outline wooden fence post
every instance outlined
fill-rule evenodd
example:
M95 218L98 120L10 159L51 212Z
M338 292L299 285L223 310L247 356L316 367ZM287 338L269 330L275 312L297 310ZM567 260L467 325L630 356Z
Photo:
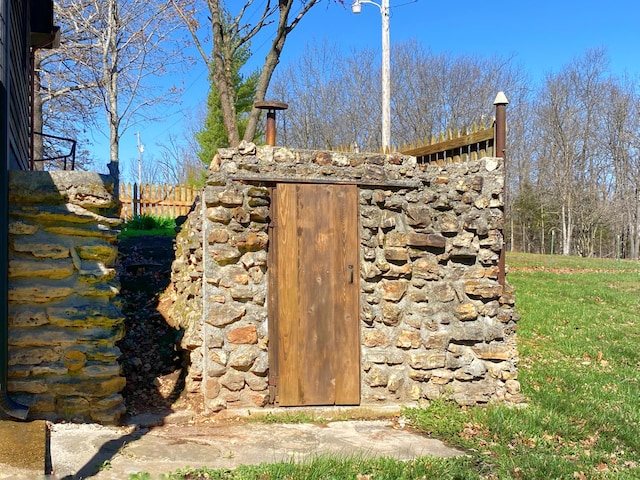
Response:
M140 215L139 200L139 187L137 183L133 184L132 206L132 211L133 217L136 217Z

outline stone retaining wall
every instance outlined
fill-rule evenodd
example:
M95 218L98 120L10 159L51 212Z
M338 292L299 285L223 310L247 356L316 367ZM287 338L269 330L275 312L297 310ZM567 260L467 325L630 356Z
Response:
M516 316L512 291L498 283L498 259L502 244L504 169L502 158L486 158L468 163L433 166L420 165L410 156L306 151L243 144L237 149L221 149L212 163L204 193L179 234L171 284L162 301L170 324L185 330L182 347L190 351L191 362L187 384L188 391L202 396L205 407L213 412L228 407L260 407L271 403L268 384L268 326L267 305L270 186L280 181L351 182L360 185L360 220L361 404L395 404L450 397L463 406L492 401L521 401L520 386L517 380Z
M30 407L30 418L60 419L116 423L125 411L121 392L126 380L120 375L119 350L115 344L123 335L123 318L115 300L118 288L114 265L117 254L117 228L120 223L112 181L109 177L87 172L33 172L11 171L9 191L9 373L8 389L13 399Z

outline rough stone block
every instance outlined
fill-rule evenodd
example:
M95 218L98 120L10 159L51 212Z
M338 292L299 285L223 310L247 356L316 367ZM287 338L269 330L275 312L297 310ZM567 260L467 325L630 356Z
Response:
M396 343L397 347L405 349L414 348L418 348L421 344L421 335L419 331L409 330L402 330L398 336Z
M503 291L503 287L499 284L493 282L481 281L467 280L464 285L465 293L471 297L486 299L498 299L501 295Z
M230 391L236 392L241 391L245 384L245 377L243 373L236 370L231 369L226 372L220 379L220 384Z
M414 284L416 279L431 280L438 280L441 275L441 268L436 257L434 256L427 256L416 259L412 264L412 276Z
M375 366L374 365L366 376L366 383L371 387L376 387L387 386L389 380L389 376L385 369Z
M446 245L446 240L444 236L433 234L427 234L417 233L413 232L413 233L408 234L406 243L410 246L417 247L429 247L439 249L444 249Z
M366 331L363 336L363 344L368 347L385 347L391 345L387 333L380 330L375 330L373 331Z
M453 398L458 404L470 406L480 403L487 403L496 392L496 384L489 380L469 382L462 382L455 380L452 385L453 389Z
M9 307L9 325L12 327L36 327L48 324L49 322L49 318L43 309L34 309L30 307L18 307L11 305Z
M246 307L241 304L226 304L214 303L209 306L208 310L209 310L206 321L211 325L218 327L222 327L234 323L245 315Z
M221 385L220 387L220 382L218 378L207 378L204 384L204 391L205 399L214 399L218 397L220 393Z
M386 260L394 262L404 262L408 261L409 257L408 252L406 248L398 247L387 247L384 251L384 256Z
M224 224L228 224L231 219L231 214L230 210L224 207L219 206L217 207L211 207L207 209L206 213L207 219L213 222Z
M388 232L385 236L385 247L389 248L394 247L405 247L407 244L407 234L403 232L394 231Z
M10 260L8 271L9 278L24 277L40 277L52 279L62 279L67 278L74 274L74 264L69 260L30 261L26 260Z
M250 390L258 392L265 392L268 388L268 380L266 376L258 376L250 374L245 377L245 381Z
M399 304L394 303L386 301L382 303L382 320L385 325L391 326L395 326L399 324L403 316L404 308Z
M480 344L476 344L472 349L478 358L486 360L508 360L514 358L515 354L514 350L511 346L500 343L492 343L488 344L482 343Z
M477 319L478 315L478 312L474 304L470 303L464 303L464 304L457 306L454 311L454 314L458 320L463 321L469 321Z
M18 220L9 222L8 229L10 235L32 235L36 233L39 229L39 225L25 222L25 221Z
M57 243L50 243L55 239L49 238L47 242L43 241L39 241L19 239L15 239L11 242L11 246L15 252L22 253L28 253L37 258L62 259L70 257L70 250L68 246Z
M454 322L451 326L451 338L457 341L468 341L475 342L490 341L504 338L504 329L502 324L486 317L479 317L476 321Z
M389 301L396 302L400 301L405 294L408 288L408 282L404 280L383 280L381 284L383 295L383 299Z
M250 214L250 219L252 222L263 223L267 222L269 219L270 211L269 207L265 206L262 206L251 209Z
M430 370L445 367L446 355L442 352L422 352L420 353L412 353L409 357L409 364L413 369L422 370Z
M242 205L244 202L244 196L243 192L233 189L229 189L219 192L218 195L219 203L226 207L233 207Z
M449 333L445 331L440 331L432 332L427 330L422 332L423 336L423 345L426 349L431 350L444 350L449 343L450 339Z
M444 369L439 369L431 371L431 375L430 382L436 385L445 385L451 381L454 376L454 372Z
M232 263L236 263L241 256L241 252L236 248L227 244L217 244L209 248L210 252L214 260L220 265L226 265Z
M255 325L247 325L247 326L235 328L230 330L227 334L227 338L230 343L235 344L257 344L258 340L257 335L257 330Z
M244 252L249 251L262 251L266 249L268 244L268 234L264 232L250 232L239 236L235 238L235 246Z
M250 369L257 357L259 352L257 347L249 345L239 345L230 352L228 365L236 370L246 371Z

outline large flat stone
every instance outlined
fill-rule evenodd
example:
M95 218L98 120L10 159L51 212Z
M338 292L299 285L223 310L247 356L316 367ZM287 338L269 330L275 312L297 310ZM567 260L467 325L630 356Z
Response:
M47 426L45 421L20 422L4 420L0 420L0 478L11 478L2 475L13 469L26 470L32 470L35 478L45 475L47 443Z

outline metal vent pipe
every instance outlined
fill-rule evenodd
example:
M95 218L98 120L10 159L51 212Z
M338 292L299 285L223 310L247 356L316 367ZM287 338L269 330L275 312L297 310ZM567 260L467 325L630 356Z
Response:
M276 111L280 110L284 110L289 107L286 103L274 101L260 101L254 103L255 108L267 111L266 132L266 145L272 146L276 146Z

